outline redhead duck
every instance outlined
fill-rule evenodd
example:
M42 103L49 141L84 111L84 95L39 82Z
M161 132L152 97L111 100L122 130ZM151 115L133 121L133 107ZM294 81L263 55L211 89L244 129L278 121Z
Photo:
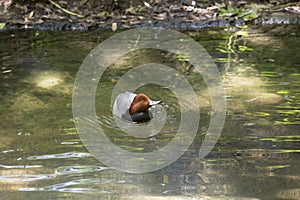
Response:
M144 94L136 94L128 92L124 92L124 93L119 94L115 100L113 107L113 114L119 117L130 121L137 122L144 122L148 121L152 119L151 107L153 106L161 103L161 101L154 101L150 100L150 98Z

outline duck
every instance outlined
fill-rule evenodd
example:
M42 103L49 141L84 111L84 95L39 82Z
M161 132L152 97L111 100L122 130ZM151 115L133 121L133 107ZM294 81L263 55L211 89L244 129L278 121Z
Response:
M154 101L152 100L145 94L140 93L140 94L131 93L126 91L118 95L115 100L113 107L113 114L118 117L130 121L139 123L144 122L150 121L153 117L151 112L151 108L156 105L160 104L163 101Z

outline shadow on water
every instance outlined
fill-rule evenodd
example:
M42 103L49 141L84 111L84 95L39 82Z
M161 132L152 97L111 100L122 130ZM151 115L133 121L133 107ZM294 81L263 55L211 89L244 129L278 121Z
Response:
M299 30L297 26L266 26L258 28L236 28L203 30L184 33L200 43L213 58L222 74L226 92L227 108L226 122L221 137L211 153L203 159L198 159L198 152L208 127L210 118L210 95L201 77L188 62L188 58L157 50L149 49L128 53L114 63L107 69L99 83L96 94L96 107L99 122L109 139L115 144L127 151L143 153L159 149L168 144L175 137L180 119L180 107L175 96L168 87L152 84L144 85L136 92L146 92L151 98L162 100L168 114L166 124L158 135L152 138L137 138L129 136L117 127L111 114L110 100L112 89L123 74L133 67L150 62L162 63L172 67L185 76L193 87L198 97L201 110L201 119L197 137L189 149L175 162L160 170L143 174L131 174L120 172L100 163L86 150L77 133L72 118L72 91L76 73L86 55L99 43L110 36L110 32L103 31L87 32L1 32L0 55L0 183L0 199L97 199L187 199L191 198L202 199L300 199L300 172L299 168L300 138L299 132L300 118L300 107Z

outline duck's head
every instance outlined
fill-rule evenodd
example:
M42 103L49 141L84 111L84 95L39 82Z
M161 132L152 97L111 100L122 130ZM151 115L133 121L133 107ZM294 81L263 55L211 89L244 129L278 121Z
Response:
M137 94L134 98L130 106L129 111L130 116L132 121L137 122L142 122L151 120L152 116L152 114L149 110L150 107L161 103L161 101L154 101L150 100L150 98L144 94Z
M150 101L149 97L148 97L144 94L137 94L134 98L129 109L130 116L131 115L132 115L136 114L140 112L146 112L150 105Z

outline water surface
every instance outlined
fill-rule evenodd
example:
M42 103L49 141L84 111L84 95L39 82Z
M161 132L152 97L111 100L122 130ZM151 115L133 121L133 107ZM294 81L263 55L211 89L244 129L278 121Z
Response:
M96 96L96 108L100 124L111 141L125 150L133 152L150 152L161 148L174 138L180 122L180 107L175 96L167 86L154 85L144 85L136 92L145 92L152 98L161 100L168 113L166 125L159 134L152 138L135 138L127 135L117 127L111 115L110 101L112 89L122 75L131 68L145 63L156 62L168 65L184 75L193 87L198 97L201 110L201 119L197 136L190 148L175 162L160 170L143 174L131 174L118 171L106 166L94 158L83 145L76 131L72 116L72 91L77 71L87 54L102 41L114 34L108 31L82 32L38 32L34 31L12 32L0 32L0 158L0 199L174 199L178 198L185 199L193 197L197 199L300 199L300 137L299 133L300 117L300 34L298 26L267 26L258 28L236 28L203 30L184 33L201 44L212 57L221 72L226 92L227 108L225 125L222 134L212 152L204 159L198 159L198 152L209 125L210 114L210 95L201 77L188 63L188 59L162 51L148 49L127 54L107 69L98 85Z

